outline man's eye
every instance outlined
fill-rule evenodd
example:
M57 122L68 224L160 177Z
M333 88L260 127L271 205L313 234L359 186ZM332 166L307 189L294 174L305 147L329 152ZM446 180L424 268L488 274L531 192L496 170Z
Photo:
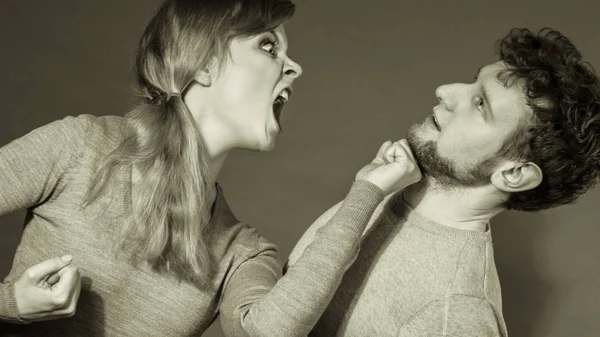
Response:
M266 39L261 42L260 47L264 50L271 54L275 54L276 42L272 40Z
M483 98L479 97L477 97L476 100L476 104L478 108L481 112L484 112L484 104L485 106Z

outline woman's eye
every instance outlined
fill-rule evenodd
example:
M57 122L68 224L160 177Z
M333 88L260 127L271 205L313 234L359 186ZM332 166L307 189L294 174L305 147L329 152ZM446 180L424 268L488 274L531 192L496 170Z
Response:
M268 40L266 40L262 41L260 45L261 48L271 54L275 54L276 44L277 44L275 41L266 39Z

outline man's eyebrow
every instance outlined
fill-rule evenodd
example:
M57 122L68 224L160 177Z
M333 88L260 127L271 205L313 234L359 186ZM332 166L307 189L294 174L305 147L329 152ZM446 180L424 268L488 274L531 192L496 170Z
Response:
M476 73L476 77L478 78L480 74L480 73L484 66L480 66L477 71Z
M489 114L488 112L489 117L493 119L494 114L492 108L491 102L488 95L486 90L484 86L482 84L482 93L485 103L488 106L489 110Z
M484 85L482 83L481 87L482 95L486 105L488 106L489 113L486 113L489 117L493 119L494 114L492 108L488 93ZM480 66L477 71L476 77L478 78L480 75L481 71L484 67L485 66Z

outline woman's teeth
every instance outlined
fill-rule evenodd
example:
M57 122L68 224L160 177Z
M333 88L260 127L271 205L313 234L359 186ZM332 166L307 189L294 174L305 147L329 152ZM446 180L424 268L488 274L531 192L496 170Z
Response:
M284 104L285 102L286 104L289 99L289 93L287 89L285 90L283 90L278 97L278 98L280 97L284 100Z
M281 124L280 120L284 105L285 105L286 101L282 96L278 96L275 100L273 106L273 112L276 120L280 129L281 129Z
M273 103L273 113L280 130L282 129L280 120L284 105L288 102L290 94L288 89L284 89L276 98Z

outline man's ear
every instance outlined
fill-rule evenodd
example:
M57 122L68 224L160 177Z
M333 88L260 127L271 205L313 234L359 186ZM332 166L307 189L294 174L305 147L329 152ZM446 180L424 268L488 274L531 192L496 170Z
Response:
M505 192L519 192L533 189L538 186L542 182L543 176L542 171L538 165L532 162L518 162L510 161L501 165L491 176L491 183L498 189Z

